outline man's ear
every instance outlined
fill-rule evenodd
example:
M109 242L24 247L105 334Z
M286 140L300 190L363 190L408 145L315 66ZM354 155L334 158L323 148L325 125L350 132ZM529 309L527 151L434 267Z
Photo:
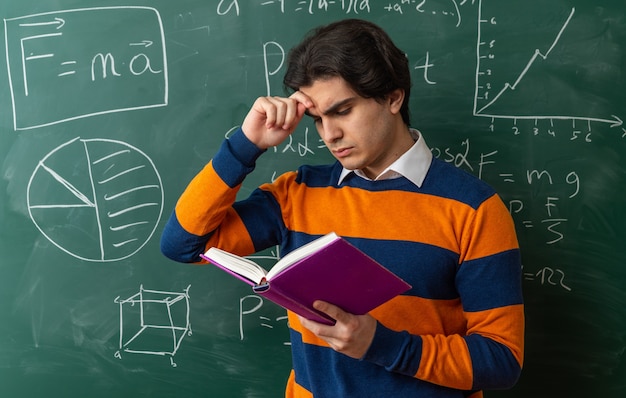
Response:
M405 93L403 89L398 88L389 93L387 97L391 112L395 114L395 113L399 113L403 103L405 97Z

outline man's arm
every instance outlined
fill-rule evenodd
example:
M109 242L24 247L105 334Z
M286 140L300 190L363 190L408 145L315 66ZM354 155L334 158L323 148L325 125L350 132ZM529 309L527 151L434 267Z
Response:
M164 255L179 262L201 262L199 255L211 246L217 246L239 254L252 254L255 250L254 245L242 221L233 207L237 193L244 179L254 168L256 160L267 148L280 144L284 140L294 131L304 115L306 108L311 105L311 100L299 91L288 98L276 97L261 97L256 100L245 119L240 129L224 142L215 156L192 180L179 199L164 229L161 240L161 249Z

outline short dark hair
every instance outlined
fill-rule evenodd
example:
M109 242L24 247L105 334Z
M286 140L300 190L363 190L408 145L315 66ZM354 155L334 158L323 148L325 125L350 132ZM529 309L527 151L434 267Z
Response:
M401 115L405 124L410 125L410 118L408 106L411 86L411 78L406 54L397 47L386 32L374 23L358 19L345 19L316 28L309 32L301 42L289 51L287 69L283 82L286 87L294 91L313 84L317 80L335 77L342 77L356 93L365 98L373 98L378 101L383 100L394 90L401 89L406 93L401 109Z

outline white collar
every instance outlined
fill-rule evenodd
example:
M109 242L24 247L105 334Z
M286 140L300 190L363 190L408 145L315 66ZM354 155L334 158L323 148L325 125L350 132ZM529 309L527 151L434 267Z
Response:
M415 144L374 179L375 181L386 179L397 178L401 176L405 177L419 187L421 187L432 161L432 153L420 132L414 129L410 129L410 133L415 140ZM341 184L348 175L353 172L363 178L370 180L361 170L351 170L343 168L337 183Z

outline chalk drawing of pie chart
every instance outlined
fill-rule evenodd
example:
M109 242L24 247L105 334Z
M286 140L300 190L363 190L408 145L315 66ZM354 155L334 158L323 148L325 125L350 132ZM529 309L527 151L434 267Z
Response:
M108 262L124 259L136 253L149 241L156 229L162 214L164 196L160 176L151 159L138 149L124 142L106 139L82 139L78 137L54 149L41 160L31 176L28 186L27 203L31 219L46 238L60 249L79 259L96 262Z

